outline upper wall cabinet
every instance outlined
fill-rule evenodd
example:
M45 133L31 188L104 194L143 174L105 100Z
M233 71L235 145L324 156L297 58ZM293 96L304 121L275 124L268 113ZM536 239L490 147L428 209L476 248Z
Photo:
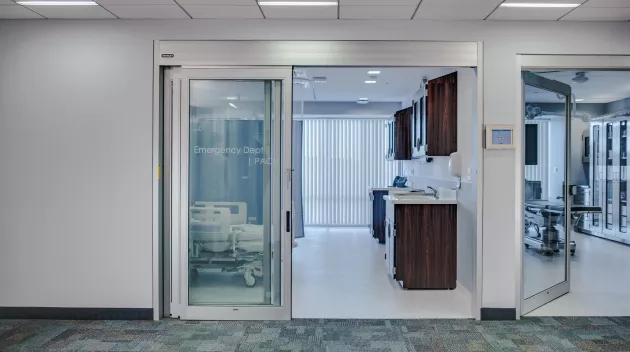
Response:
M421 157L422 148L423 146L425 156L448 156L457 151L457 127L458 107L457 82L458 72L447 75L428 81L425 99L426 103L426 119L422 127L424 130L424 140L416 144L421 146L416 154Z
M387 156L388 160L410 160L414 158L428 157L447 156L457 151L457 108L458 103L457 88L457 72L434 79L422 84L420 89L415 93L411 107L396 112L394 119L388 123L389 142Z
M413 110L411 106L409 108L398 111L395 115L395 124L394 128L395 132L395 137L394 160L412 160L412 128Z

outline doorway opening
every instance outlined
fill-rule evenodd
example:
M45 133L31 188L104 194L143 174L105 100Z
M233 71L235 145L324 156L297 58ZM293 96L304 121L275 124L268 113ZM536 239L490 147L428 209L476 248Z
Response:
M475 286L473 258L475 254L477 187L477 140L473 132L477 127L477 75L473 68L405 67L293 67L293 185L294 235L297 246L293 249L292 314L294 318L384 319L407 318L471 318ZM463 162L457 177L449 173L450 154L459 151ZM430 211L436 223L426 228L410 220L423 217L423 210ZM413 203L413 196L432 196L435 190L443 201ZM409 203L392 201L396 197ZM410 218L403 218L407 210Z
M630 307L624 298L630 294L630 287L623 278L630 263L630 240L627 229L627 154L629 150L626 128L630 118L630 72L580 69L533 70L525 74L524 113L525 229L523 255L523 313L532 316L617 316L630 314ZM535 75L570 90L570 96L548 86L535 86L528 84L527 74Z

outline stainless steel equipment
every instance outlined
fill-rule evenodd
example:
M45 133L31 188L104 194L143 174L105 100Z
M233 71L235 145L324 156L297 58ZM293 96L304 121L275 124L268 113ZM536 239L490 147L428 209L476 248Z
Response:
M586 185L575 185L574 188L576 192L573 198L573 204L577 206L587 206L591 205L591 190L590 186ZM593 214L583 214L582 216L578 216L575 223L575 230L579 231L584 228L591 220Z
M628 231L628 219L627 196L629 179L627 173L627 160L630 149L628 137L628 127L630 123L630 110L606 115L594 119L590 127L590 150L589 181L591 189L590 199L592 206L602 206L602 214L593 214L580 226L575 227L580 232L593 235L622 243L630 243L630 235Z
M552 255L556 252L563 250L567 247L566 240L561 234L565 233L564 226L565 206L563 202L543 201L526 201L525 206L525 231L524 242L526 248L532 248L537 250L544 255ZM571 218L579 220L583 215L601 212L601 207L578 205L571 205ZM571 255L574 255L576 251L576 245L575 241L570 241L568 245ZM569 224L574 225L573 221Z

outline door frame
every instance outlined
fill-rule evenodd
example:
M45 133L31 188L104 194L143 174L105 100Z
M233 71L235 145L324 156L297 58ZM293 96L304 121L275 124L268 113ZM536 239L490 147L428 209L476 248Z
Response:
M154 40L153 70L153 222L152 227L153 249L153 305L154 319L159 320L163 315L162 305L164 280L162 251L163 247L163 231L161 227L163 210L159 200L160 194L160 170L163 163L160 153L161 123L164 119L163 108L163 74L166 67L211 67L304 66L332 66L431 67L476 67L477 79L477 153L478 157L476 186L477 190L475 248L473 252L473 276L474 288L472 292L471 315L477 319L481 319L482 259L483 152L483 118L484 114L483 69L483 42L391 41L346 41L236 40L231 41L219 40L191 41Z
M568 253L569 245L571 238L571 209L572 197L569 190L571 187L565 186L563 196L565 208L564 225L565 250L563 251L565 264L565 280L530 297L524 297L525 285L524 281L521 289L523 300L520 304L523 312L527 313L536 309L570 292L570 256ZM565 105L564 128L565 135L564 152L564 164L565 170L564 175L565 185L572 185L571 184L571 109L572 93L571 86L563 83L540 76L528 71L522 71L522 88L528 85L564 95L565 97ZM522 265L522 277L526 266ZM525 154L525 148L521 148L522 153ZM525 98L523 94L523 106L525 103ZM524 202L522 206L524 210Z
M522 310L523 294L523 250L522 231L524 224L523 204L524 200L524 142L522 138L524 131L523 101L524 97L522 84L518 84L516 103L514 113L517 119L514 132L515 139L521 149L522 153L515 153L516 178L515 183L517 192L515 198L516 203L521 205L516 208L514 233L516 234L514 251L515 269L515 286L516 318L520 319L523 314ZM520 76L522 71L533 70L630 70L630 56L620 55L553 55L517 54L516 72ZM570 259L567 270L570 276Z
M173 183L172 196L172 248L180 250L173 252L172 278L177 283L172 291L173 299L171 310L172 315L187 320L289 320L291 316L291 252L293 240L290 226L284 227L285 211L289 217L291 213L291 172L292 80L292 67L196 67L194 68L176 68L172 70L174 96L172 126L172 153L173 157L172 178ZM189 213L182 210L182 205L189 204L189 174L190 170L189 151L190 136L189 129L189 114L190 80L249 80L281 82L282 88L273 90L274 95L270 97L274 101L269 133L275 139L271 141L271 157L279 161L272 164L269 188L271 200L270 218L271 236L270 270L275 272L274 277L279 280L280 300L277 305L256 306L247 304L196 306L189 305L189 235ZM276 281L272 281L272 293L274 289Z

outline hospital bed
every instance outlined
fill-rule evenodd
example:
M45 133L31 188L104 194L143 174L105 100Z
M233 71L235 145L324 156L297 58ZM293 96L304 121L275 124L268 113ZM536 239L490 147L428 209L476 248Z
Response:
M565 233L564 226L564 220L565 206L563 202L558 202L539 200L525 201L525 231L524 242L526 248L534 248L544 255L551 255L567 248L566 240L560 235ZM602 211L601 207L581 205L573 205L571 208L571 222L576 223L584 214L593 213L598 213ZM571 241L568 245L571 255L574 255L576 251L576 245L575 241Z
M197 280L200 270L209 270L222 272L243 273L245 285L249 287L255 286L258 278L262 278L262 260L264 249L264 230L263 225L257 225L247 224L247 204L240 202L192 202L189 209L189 227L190 236L189 247L190 277L192 281Z

